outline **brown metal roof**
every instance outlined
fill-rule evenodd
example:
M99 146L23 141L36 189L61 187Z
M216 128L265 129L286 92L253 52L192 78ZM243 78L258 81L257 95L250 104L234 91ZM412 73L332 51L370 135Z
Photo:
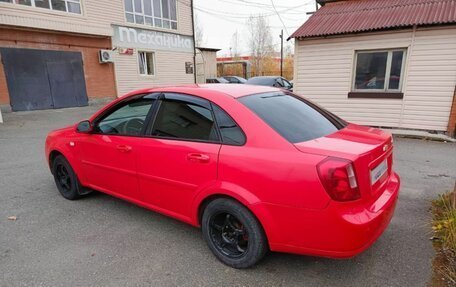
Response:
M297 30L289 38L296 38L300 39L304 38L353 33L411 27L411 26L452 24L456 24L456 0L348 0L331 2L326 1L326 5L322 7L315 13Z

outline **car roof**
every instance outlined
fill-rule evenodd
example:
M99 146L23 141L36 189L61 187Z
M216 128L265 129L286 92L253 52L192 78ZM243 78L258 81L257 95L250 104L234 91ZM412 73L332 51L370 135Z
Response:
M222 76L225 78L232 78L245 79L243 77L237 76Z
M271 76L260 76L256 77L253 77L246 81L247 84L258 85L264 85L273 86L276 82L277 79L281 77Z
M281 78L281 76L255 76L257 77L253 77L249 79L261 79L259 78L266 79L272 79Z
M232 97L237 98L253 94L272 92L282 91L281 89L267 86L261 86L238 84L194 84L190 85L170 86L162 86L153 88L149 88L137 90L127 94L124 97L132 96L143 93L164 92L169 92L189 94L204 97L208 92L212 95L218 94Z

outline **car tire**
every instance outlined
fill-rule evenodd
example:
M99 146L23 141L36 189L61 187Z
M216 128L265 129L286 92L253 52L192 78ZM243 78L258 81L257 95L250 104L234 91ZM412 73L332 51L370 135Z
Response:
M202 219L202 231L204 239L215 256L223 263L234 268L247 268L252 266L262 259L269 250L266 236L261 225L254 215L243 205L234 200L225 198L220 198L212 201L205 207Z
M85 189L80 183L75 172L69 163L63 155L57 155L53 161L52 168L52 172L57 187L59 191L63 197L69 200L75 200L80 198L84 195L89 193Z

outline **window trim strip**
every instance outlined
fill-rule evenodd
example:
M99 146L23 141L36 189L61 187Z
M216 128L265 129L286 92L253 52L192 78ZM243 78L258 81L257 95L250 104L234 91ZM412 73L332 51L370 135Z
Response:
M375 99L403 99L404 93L400 92L367 92L369 91L362 92L358 91L348 92L348 98L354 98Z
M160 140L167 140L214 144L230 146L242 146L246 145L248 138L246 134L242 128L231 115L218 105L207 99L195 95L176 92L151 92L149 93L133 95L130 97L126 98L112 106L98 116L92 121L92 125L98 124L99 121L112 112L123 106L129 101L136 100L147 97L151 97L156 100L151 107L146 117L146 125L141 131L140 135L103 134L103 133L94 132L91 134L100 135L105 135L123 137L146 138L150 138ZM201 106L199 101L207 101L209 104L209 108L214 118L214 121L219 139L218 141L213 141L193 139L176 138L160 137L151 135L160 107L164 99L166 94L168 94L168 100L171 94L175 95L171 99L177 99L190 98L189 102L193 102L190 100L196 99L195 104ZM245 141L242 145L238 144L224 143L218 123L212 105L217 106L229 116L237 125L244 136Z

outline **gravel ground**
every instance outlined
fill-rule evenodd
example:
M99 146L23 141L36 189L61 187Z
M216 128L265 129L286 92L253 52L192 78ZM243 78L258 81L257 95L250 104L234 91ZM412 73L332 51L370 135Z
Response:
M103 194L95 194L79 201L69 201L62 198L58 193L44 159L44 140L48 131L86 118L95 111L95 107L12 113L4 114L5 124L0 124L0 286L238 286L426 286L431 278L431 264L434 254L430 240L430 200L440 194L453 188L456 178L456 144L397 138L395 142L395 167L402 179L402 188L396 213L389 227L382 236L369 250L351 260L336 260L276 253L269 254L260 264L249 270L237 270L229 268L218 262L203 242L200 230L174 220ZM8 216L17 216L17 221L7 220Z

